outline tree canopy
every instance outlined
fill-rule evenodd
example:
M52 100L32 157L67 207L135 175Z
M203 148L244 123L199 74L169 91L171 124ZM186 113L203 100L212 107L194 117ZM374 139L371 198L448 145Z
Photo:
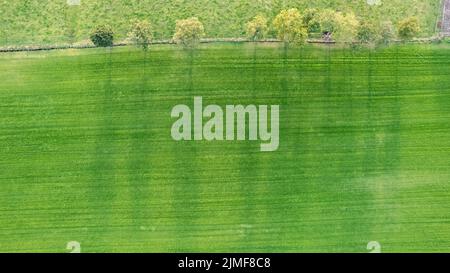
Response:
M294 8L286 10L282 10L275 18L273 22L274 29L276 30L278 39L282 40L286 44L295 44L300 45L305 43L308 35L306 27L303 24L303 18L301 14L297 9Z
M253 40L258 40L263 39L266 35L268 31L268 20L262 15L256 15L252 20L247 23L246 33L249 38Z
M112 29L109 25L101 25L96 27L93 31L90 36L90 38L94 45L98 47L109 47L113 45L114 37L114 33Z
M420 30L419 20L415 17L409 17L399 22L398 27L398 36L404 40L408 40L411 39L415 37L419 34Z
M379 36L378 32L376 28L371 22L365 21L358 26L357 33L357 38L358 42L365 44L372 44L377 42L379 38Z
M180 44L187 48L192 48L199 44L201 39L204 35L204 27L198 18L194 17L190 18L181 20L177 20L176 25L175 33L173 39L176 43Z
M132 26L130 31L128 35L131 40L133 41L135 45L144 49L145 50L147 50L149 45L151 42L153 36L152 33L152 28L150 23L146 20L136 20L132 22Z

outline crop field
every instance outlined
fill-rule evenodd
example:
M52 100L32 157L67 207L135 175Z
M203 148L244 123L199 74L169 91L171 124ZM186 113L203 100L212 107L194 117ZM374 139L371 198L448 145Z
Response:
M368 241L378 241L383 252L450 251L450 169L450 48L439 45L404 45L368 51L318 47L291 48L286 52L278 44L205 44L191 54L175 46L154 46L147 54L134 48L94 49L0 54L0 252L67 252L67 242L80 242L82 252L366 252ZM178 104L192 105L194 96L202 96L204 104L280 105L280 145L277 151L261 152L257 141L174 141L170 134L172 124L171 109Z
M176 20L194 16L198 17L204 24L207 37L240 37L244 35L245 25L251 18L258 14L262 14L272 19L281 9L295 7L301 9L309 7L323 8L330 8L342 11L354 11L360 18L377 22L391 20L395 23L408 16L417 16L422 28L421 36L432 36L435 32L435 27L439 17L442 13L440 8L441 0L379 0L380 5L369 5L367 0L241 0L222 1L218 0L81 0L81 6L67 6L67 0L16 0L12 1L0 1L0 45L43 44L66 43L88 39L90 31L98 24L110 24L116 32L117 39L124 39L130 27L130 21L137 18L150 20L153 25L156 39L170 38L173 34ZM378 2L373 0L368 2Z

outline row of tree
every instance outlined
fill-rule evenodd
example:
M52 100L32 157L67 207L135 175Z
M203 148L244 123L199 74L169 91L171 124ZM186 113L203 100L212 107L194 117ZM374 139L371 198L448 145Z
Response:
M397 23L397 29L391 21L376 23L365 20L360 21L353 13L343 13L328 9L321 11L314 9L307 9L302 12L295 8L280 11L270 24L266 16L258 15L248 22L246 28L246 33L249 38L256 41L269 37L269 33L275 33L277 37L287 45L291 44L302 45L310 38L319 37L329 42L369 44L386 43L397 37L403 40L408 40L418 35L420 31L419 21L414 17L407 18ZM192 48L196 46L205 33L203 25L197 17L177 21L173 40L187 48ZM146 20L134 20L128 36L136 45L146 50L152 41L153 33L151 24ZM110 26L103 25L97 27L91 34L91 40L96 46L103 47L113 46L114 32Z
M248 22L246 32L248 37L254 40L260 40L266 38L271 29L275 31L277 38L286 43L301 44L305 43L308 38L313 38L319 36L326 41L332 41L340 43L356 43L365 44L388 43L397 37L403 40L409 40L420 34L420 25L418 19L414 17L406 18L398 23L396 28L391 21L387 21L375 23L368 20L359 20L354 13L343 13L328 9L321 11L313 8L307 9L302 12L295 8L281 11L275 18L270 27L268 19L262 15L258 15Z
M201 41L200 40L204 35L204 25L195 17L177 21L176 26L175 33L173 37L174 41L188 48L192 48ZM130 31L128 34L129 39L136 45L146 50L147 50L152 41L153 35L152 27L149 21L145 20L133 20ZM101 25L96 27L90 36L91 41L98 47L109 47L113 45L114 39L114 33L111 27L107 25Z

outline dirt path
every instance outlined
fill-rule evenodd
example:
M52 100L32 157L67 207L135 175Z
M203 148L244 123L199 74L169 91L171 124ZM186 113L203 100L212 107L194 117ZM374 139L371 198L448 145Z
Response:
M443 35L448 36L450 36L450 0L444 0L443 16L442 21L442 31Z

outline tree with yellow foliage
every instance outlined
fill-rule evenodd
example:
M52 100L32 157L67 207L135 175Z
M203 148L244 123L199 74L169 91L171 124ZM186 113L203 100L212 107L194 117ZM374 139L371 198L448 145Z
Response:
M283 10L274 18L273 25L277 33L277 38L284 42L286 47L290 44L302 45L306 42L308 35L307 29L303 23L303 18L300 12L296 8L292 8L287 10Z
M254 41L263 39L266 35L268 30L267 19L262 15L256 15L252 20L247 23L246 33L248 37Z
M153 35L152 36L152 31L151 24L146 20L135 20L132 22L132 26L130 31L128 34L129 37L133 42L136 46L141 47L145 52L148 48L151 42Z
M177 21L176 24L175 35L174 33L173 39L176 43L180 44L186 48L194 48L199 44L201 39L204 35L204 27L197 17L193 17L186 19Z
M403 20L398 23L398 35L403 41L409 40L417 36L420 32L421 31L419 21L416 17L410 17Z
M329 9L323 10L320 15L320 22L322 33L329 35L331 35L333 40L337 42L344 43L349 43L354 42L358 32L359 22L354 13L351 12L346 14Z

